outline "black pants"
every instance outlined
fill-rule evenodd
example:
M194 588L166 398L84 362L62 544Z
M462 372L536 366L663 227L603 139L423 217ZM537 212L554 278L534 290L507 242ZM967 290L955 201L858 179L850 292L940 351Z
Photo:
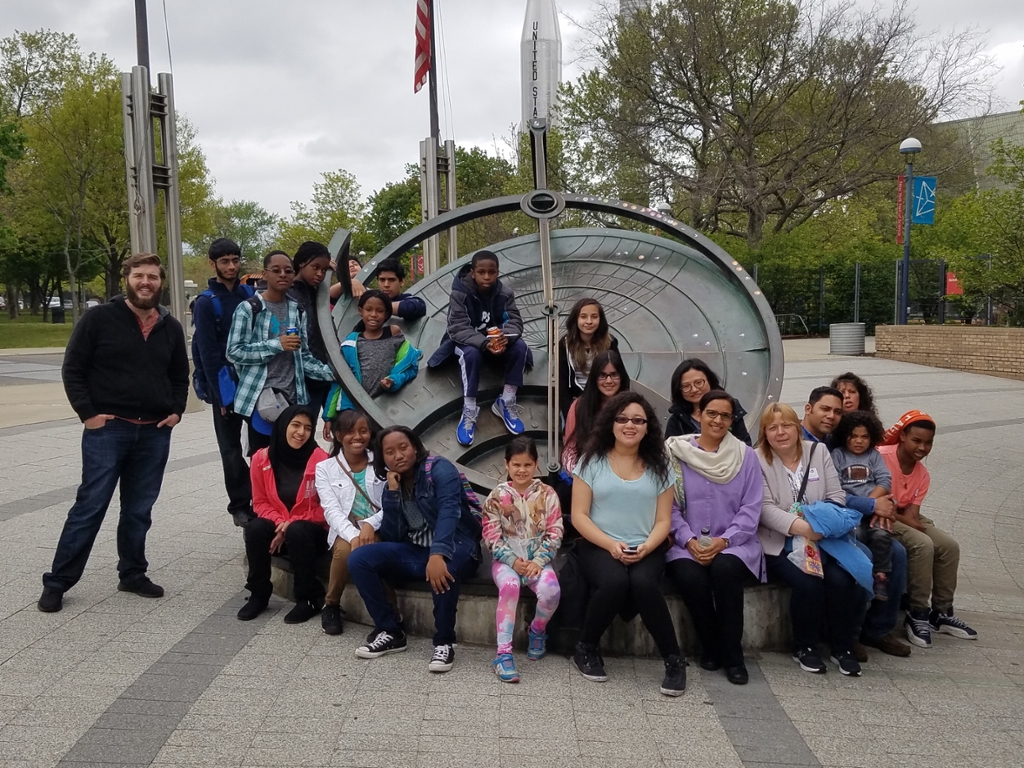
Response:
M685 557L667 563L666 569L690 613L705 656L714 657L727 667L743 664L742 638L743 624L744 586L757 580L738 557L720 552L707 567Z
M791 588L790 610L795 646L799 648L815 648L818 642L821 623L823 616L827 619L830 646L833 653L851 651L867 605L867 595L852 576L824 552L821 552L824 578L807 574L790 561L785 553L765 556L769 581L783 583Z
M216 438L221 455L225 486L229 500L227 509L229 514L251 511L252 496L249 467L245 459L241 441L242 429L248 429L251 443L253 431L244 418L232 411L228 411L222 416L220 406L215 403L211 406Z
M867 545L871 552L872 560L872 572L888 574L892 572L892 534L884 529L870 527L869 520L865 519L855 530L858 540Z
M586 644L599 647L601 638L617 614L624 610L635 610L654 639L662 656L681 654L670 613L661 590L660 580L664 570L664 546L632 565L626 565L614 559L609 552L581 538L577 544L578 560L584 577L590 588L590 594L579 639Z
M321 526L311 522L299 520L289 525L285 533L285 545L279 553L288 557L291 563L294 580L294 590L296 602L307 601L322 604L325 592L324 588L316 575L316 566L319 559L327 550L327 531ZM272 592L270 543L275 536L276 524L265 518L255 518L244 528L244 538L249 571L246 587L254 596L269 597Z
M308 405L319 417L322 413L333 382L329 382L306 378L305 383L309 400Z

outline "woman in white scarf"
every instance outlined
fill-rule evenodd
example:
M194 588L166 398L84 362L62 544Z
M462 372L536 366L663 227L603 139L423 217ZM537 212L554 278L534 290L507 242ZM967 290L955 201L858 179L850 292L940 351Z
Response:
M763 496L763 482L756 453L729 431L739 411L735 399L722 390L706 392L699 403L700 434L670 437L665 446L677 468L676 492L672 510L671 529L673 544L666 556L666 569L688 608L702 646L701 668L711 671L724 667L728 682L744 685L749 680L742 653L743 615L743 591L745 584L765 580L764 557L757 535Z

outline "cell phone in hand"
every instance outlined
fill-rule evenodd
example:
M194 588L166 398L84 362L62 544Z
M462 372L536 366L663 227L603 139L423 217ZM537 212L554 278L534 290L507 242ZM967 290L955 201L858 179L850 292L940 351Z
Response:
M637 554L638 550L638 546L631 546L624 548L623 554L633 555Z

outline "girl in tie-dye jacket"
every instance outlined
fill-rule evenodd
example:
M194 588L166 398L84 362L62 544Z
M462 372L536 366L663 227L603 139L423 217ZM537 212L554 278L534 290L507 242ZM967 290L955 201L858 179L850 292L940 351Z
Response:
M529 629L528 659L541 659L546 651L546 625L558 605L560 594L559 584L551 563L561 543L563 527L560 505L555 490L534 477L538 459L537 449L532 439L520 436L511 441L505 451L509 480L498 485L483 504L483 539L493 555L492 575L499 592L496 616L497 638L497 655L494 661L494 669L500 680L516 683L519 679L512 655L512 639L520 587L524 583L537 594L537 611Z

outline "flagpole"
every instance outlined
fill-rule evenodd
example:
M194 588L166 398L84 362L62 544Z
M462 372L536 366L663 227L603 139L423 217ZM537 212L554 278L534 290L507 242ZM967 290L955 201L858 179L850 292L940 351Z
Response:
M430 47L429 70L429 86L430 134L437 148L439 144L439 123L437 89L437 72L436 68L437 52L435 41L435 7L439 0L429 0L429 43Z

